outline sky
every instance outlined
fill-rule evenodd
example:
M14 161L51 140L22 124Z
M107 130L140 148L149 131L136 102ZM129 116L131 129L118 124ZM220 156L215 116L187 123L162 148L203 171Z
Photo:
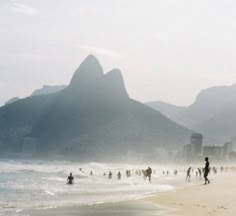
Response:
M190 105L201 90L215 85L230 85L236 82L236 1L228 0L81 0L0 0L0 105L13 96L25 97L43 85L53 85L68 84L75 70L87 55L93 54L98 58L106 73L113 68L120 68L130 97L143 102L159 100L178 105Z

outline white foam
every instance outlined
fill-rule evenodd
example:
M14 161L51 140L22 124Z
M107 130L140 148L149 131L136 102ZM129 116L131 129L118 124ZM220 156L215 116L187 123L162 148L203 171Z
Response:
M132 171L132 177L129 178L125 177L125 170L127 169L134 170L139 168L143 169L147 166L138 166L122 164L113 164L91 163L85 164L62 162L28 161L0 161L0 204L1 202L0 210L9 211L19 212L23 209L34 208L52 208L60 206L83 205L91 205L100 203L113 202L142 198L161 191L172 190L174 185L162 184L159 181L161 175L162 169L157 167L154 169L159 170L153 177L151 184L143 180L142 176L135 175ZM73 172L75 180L75 184L71 186L66 184L66 179L70 172ZM113 179L109 180L107 175L110 170L113 172ZM118 170L122 173L122 179L118 182L117 177ZM90 176L90 171L92 171L94 175ZM81 167L83 171L79 171ZM106 176L102 175L106 172Z

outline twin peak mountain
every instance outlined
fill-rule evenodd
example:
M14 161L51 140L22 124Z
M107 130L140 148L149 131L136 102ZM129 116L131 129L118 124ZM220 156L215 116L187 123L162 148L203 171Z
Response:
M0 108L0 143L4 143L0 147L3 152L23 152L30 148L34 155L41 157L48 157L54 155L63 155L63 157L74 157L80 160L94 160L98 159L107 160L126 155L135 154L150 155L158 148L179 148L188 142L191 131L173 122L159 112L154 110L149 107L130 98L125 88L124 82L120 70L114 69L105 75L99 62L93 55L89 55L81 64L74 74L68 87L56 93L45 95L38 95L19 100L13 103Z

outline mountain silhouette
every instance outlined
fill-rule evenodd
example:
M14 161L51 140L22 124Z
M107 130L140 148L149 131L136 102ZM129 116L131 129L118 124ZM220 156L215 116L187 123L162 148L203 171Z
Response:
M157 103L147 104L158 110L167 116L172 120L179 124L191 129L202 133L206 136L210 138L214 142L222 142L230 140L236 140L236 129L235 125L236 119L235 115L236 111L236 84L229 86L217 86L205 89L200 92L197 96L195 102L191 105L183 109L177 108L173 105L163 106L159 102L156 106Z
M159 101L151 101L153 102L149 102L145 104L156 110L160 112L166 116L171 119L173 118L186 108L187 107L182 106L178 106L170 104L165 102Z
M62 155L65 157L75 158L79 160L92 159L111 159L118 155L123 155L129 152L144 154L152 153L156 148L179 148L188 142L191 131L173 122L159 112L156 111L143 104L131 99L126 91L122 75L119 69L114 69L105 74L98 60L93 55L89 55L81 64L75 72L69 85L64 89L54 94L33 96L17 101L14 103L0 108L0 140L8 145L2 144L2 148L6 151L15 151L22 152L27 146L34 145L35 149L34 153L39 157L45 157L53 155Z

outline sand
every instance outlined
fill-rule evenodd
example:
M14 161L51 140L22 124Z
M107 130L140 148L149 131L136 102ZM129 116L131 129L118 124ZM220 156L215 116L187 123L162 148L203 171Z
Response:
M129 201L114 203L99 204L90 206L80 206L62 207L43 210L30 210L22 212L22 216L26 216L24 215L31 216L162 216L165 209L162 209L155 204L154 203L141 200L137 200L133 201Z
M195 180L187 186L173 191L160 193L156 196L149 198L145 199L146 201L150 201L154 203L170 209L170 211L165 215L170 216L170 215L177 216L225 216L236 216L236 174L231 173L229 174L219 174L214 176L210 176L211 182L209 185L203 185L203 181Z

